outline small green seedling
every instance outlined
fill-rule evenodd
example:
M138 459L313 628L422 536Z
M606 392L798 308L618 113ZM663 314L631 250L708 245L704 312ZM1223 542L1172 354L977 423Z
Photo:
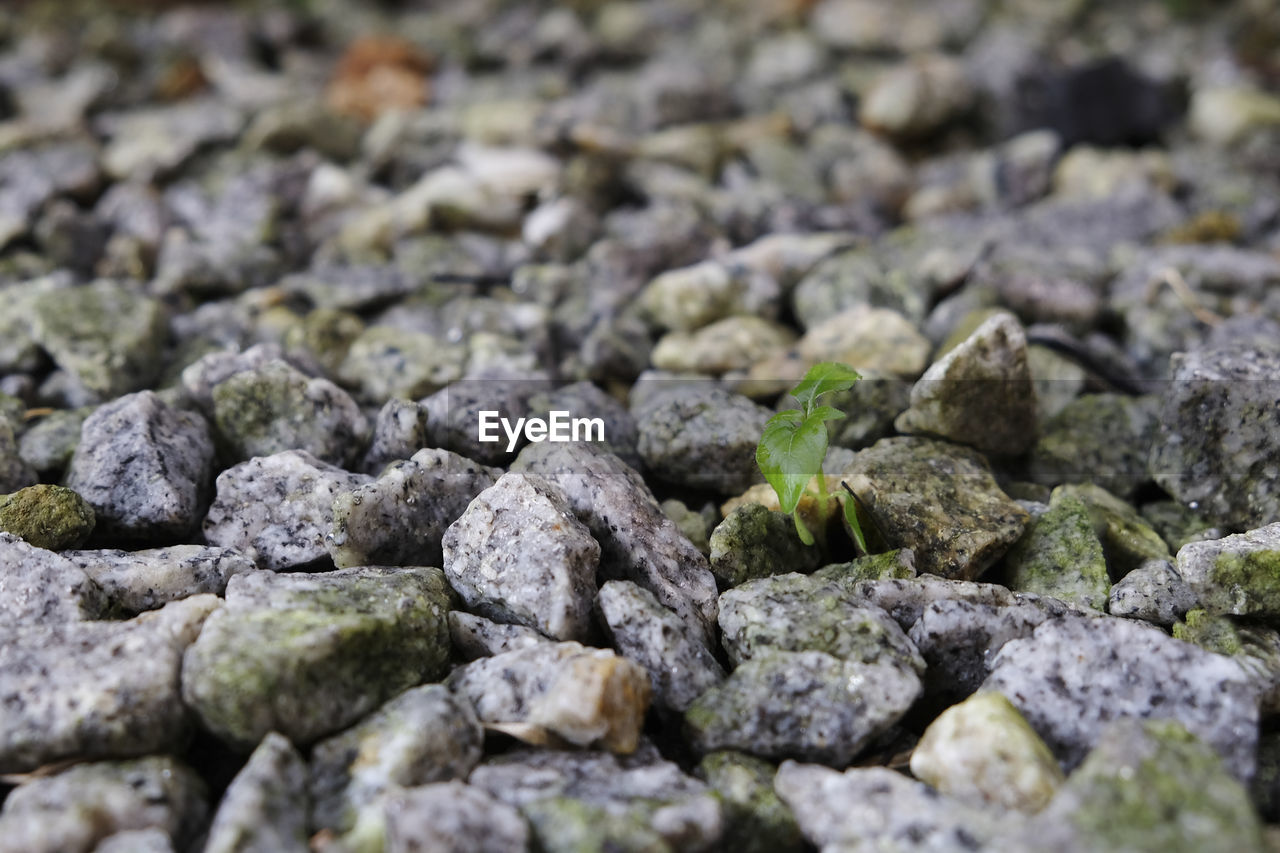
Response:
M819 404L820 399L829 394L849 389L861 377L855 370L841 363L825 362L813 365L790 393L802 408L785 410L775 415L767 422L756 452L757 463L766 479L776 492L782 510L792 516L798 534L805 544L813 545L814 537L802 520L798 511L799 502L806 492L810 481L816 478L819 517L825 518L830 497L822 467L830 441L825 421L845 418L845 414L831 406ZM844 513L861 554L868 553L866 542L857 517L855 500L850 489L850 497L844 504Z

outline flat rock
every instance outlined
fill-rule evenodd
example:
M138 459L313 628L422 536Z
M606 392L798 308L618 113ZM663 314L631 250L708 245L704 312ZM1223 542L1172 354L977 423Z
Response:
M242 748L256 745L269 731L277 731L301 746L346 727L401 690L443 674L449 652L447 583L439 569L368 567L312 575L257 572L233 576L227 587L225 608L205 625L198 640L187 650L182 667L182 697L205 726L221 738Z
M28 772L46 764L66 759L129 757L178 747L189 732L188 715L180 700L179 683L183 652L195 639L206 619L222 605L215 596L196 596L128 621L52 621L6 628L0 648L0 680L17 700L0 705L0 772Z
M79 443L68 467L67 484L93 507L99 532L128 540L147 541L173 539L184 535L196 524L205 501L213 464L214 448L207 423L197 414L168 407L155 392L145 391L127 395L98 408L84 423Z
M483 658L454 670L447 681L450 687L473 702L477 714L483 723L532 743L544 744L552 741L549 735L580 746L598 744L609 750L624 754L635 751L639 742L640 730L651 695L649 675L641 666L606 650L588 648L573 642L540 644Z
M231 576L256 570L253 562L233 549L198 545L177 545L169 547L136 551L108 550L66 551L63 555L76 565L102 589L112 607L122 612L135 613L156 609L167 603L203 593L222 595Z
M1107 611L1114 616L1138 619L1166 627L1171 626L1188 611L1199 605L1195 594L1172 564L1166 560L1150 560L1130 572L1110 589Z
M24 624L50 626L65 622L96 618L106 610L108 599L101 587L91 579L73 562L51 551L33 546L9 533L0 532L0 629Z
M977 578L1019 538L1028 522L1028 513L1001 491L982 457L975 451L930 439L905 437L885 439L858 453L843 475L892 547L908 547L914 551L918 570L960 580Z
M383 469L375 481L338 495L333 501L333 523L325 542L337 568L365 565L441 565L443 560L441 541L448 527L460 517L473 499L497 480L501 472L445 450L422 448L407 459L392 462Z
M528 849L530 830L524 818L517 809L497 799L480 788L457 781L449 781L411 787L390 796L386 804L386 853L411 853L428 849L440 853L506 853Z
M657 477L675 485L711 491L724 495L739 493L761 478L755 460L755 450L764 427L772 412L744 397L716 387L686 387L666 389L634 412L639 432L638 450L648 469Z
M259 567L279 571L308 566L328 558L325 537L332 527L334 499L341 493L350 492L372 481L367 475L355 474L325 463L303 451L286 451L272 456L255 458L227 469L217 476L215 498L204 521L203 532L209 544L236 549L254 561Z
M308 815L307 764L285 736L273 732L266 735L225 791L213 817L204 849L206 853L304 853L308 851Z
M512 468L541 475L558 485L579 519L585 523L601 546L600 578L629 580L652 592L660 603L677 613L685 623L701 627L708 644L714 641L718 592L706 558L662 511L641 476L613 454L601 453L579 445L542 443L525 448Z
M1036 430L1036 401L1027 356L1027 339L1021 325L1012 314L1000 312L986 320L967 338L930 366L912 388L910 406L894 423L902 433L931 435L974 447L986 453L1017 456L1034 443Z
M1177 553L1176 570L1204 608L1214 613L1256 617L1274 622L1280 618L1280 521L1260 528L1215 540L1187 543Z
M623 656L640 664L649 672L655 703L681 713L703 692L724 679L724 671L712 652L704 643L701 631L695 626L684 623L674 612L663 606L652 593L629 581L608 581L601 587L596 599L596 605L616 646Z
M1068 769L1077 766L1098 740L1107 722L1121 716L1177 720L1215 749L1236 777L1248 780L1254 773L1258 718L1258 692L1237 662L1171 638L1159 629L1136 622L1116 619L1055 619L1040 625L1030 637L1007 642L993 661L992 672L981 689L1002 692L1018 708Z
M478 495L445 533L442 541L445 574L469 607L490 618L527 625L555 639L581 639L588 632L600 547L555 484L535 474L510 471Z

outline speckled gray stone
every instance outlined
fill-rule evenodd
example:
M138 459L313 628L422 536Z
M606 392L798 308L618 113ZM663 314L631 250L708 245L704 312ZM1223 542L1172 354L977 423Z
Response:
M253 562L233 549L195 545L178 545L169 547L137 551L107 550L66 551L62 554L93 579L105 593L112 607L122 612L137 613L157 608L168 602L203 593L222 595L230 576L256 570Z
M448 527L461 516L475 497L494 484L502 472L479 464L449 451L423 448L409 459L393 462L383 470L376 481L338 495L333 502L333 522L325 543L338 568L365 565L442 565L441 541Z
M361 472L377 476L389 463L410 458L419 450L428 446L429 419L427 411L417 403L409 399L394 398L387 401L381 408L374 419L369 447L360 465Z
M352 462L363 452L369 424L358 404L344 391L328 379L309 377L283 360L272 360L260 366L237 372L212 387L213 421L219 442L230 460L241 461L257 456L267 456L287 450L303 450L326 462L340 465Z
M70 460L79 441L84 420L93 412L93 407L84 407L76 409L56 410L31 424L18 439L18 453L22 460L34 470L43 474L61 474Z
M168 407L154 392L144 391L119 398L98 408L83 424L81 439L69 465L67 484L94 507L99 532L128 540L153 541L181 537L194 526L207 495L214 450L207 423L197 414Z
M479 412L496 411L514 425L519 418L528 417L528 399L533 395L548 388L548 383L534 379L497 376L493 378L470 378L456 382L418 401L428 412L430 445L452 451L485 464L496 465L509 463L514 454L507 451L508 440L499 427L499 441L483 442L479 440ZM525 442L522 431L516 449Z
M14 698L0 705L0 772L28 772L48 763L71 758L127 757L179 746L188 731L188 716L179 695L179 673L184 649L194 641L207 617L222 604L216 597L204 595L172 603L162 609L125 622L55 621L5 629L0 647L0 681Z
M899 432L932 435L975 447L984 452L1005 455L1018 455L1035 441L1036 423L1036 401L1027 359L1027 340L1021 325L1012 314L1001 312L982 323L970 336L931 365L912 389L909 408L895 420Z
M254 561L259 567L278 571L300 568L329 558L325 538L332 525L334 500L339 494L352 491L372 481L367 475L355 474L322 462L304 451L288 451L271 456L255 458L227 469L217 476L215 498L204 521L203 534L210 544L236 549Z
M1044 424L1041 434L1031 452L1029 470L1034 481L1050 484L1093 482L1119 496L1128 497L1148 479L1147 461L1152 439L1156 429L1159 401L1153 396L1131 397L1119 394L1088 394L1071 401Z
M1260 528L1216 540L1188 543L1179 550L1176 560L1177 571L1205 609L1211 612L1253 617L1275 621L1280 618L1280 521Z
M713 643L718 591L706 558L663 513L640 475L611 453L600 453L582 445L541 443L524 449L512 469L529 471L557 483L574 510L601 545L600 578L630 580L653 593L660 603L677 613L686 624L700 625L708 643Z
M911 628L929 604L936 601L964 601L981 605L1010 606L1017 602L1017 597L1005 587L995 584L950 580L932 575L922 575L915 578L857 581L855 587L857 594L890 614L905 630Z
M273 732L266 735L228 787L213 817L204 849L205 853L305 853L309 852L307 827L309 803L307 788L307 764L285 736Z
M840 659L821 651L768 651L761 653L738 666L724 683L711 689L698 698L685 714L685 733L693 748L701 753L730 748L767 758L796 757L838 766L847 765L870 740L897 722L921 693L921 682L915 669L890 656L871 663Z
M1017 819L1015 815L981 811L946 797L921 782L884 767L852 768L842 773L826 767L787 761L781 764L774 784L779 796L793 812L806 840L825 851L868 851L877 850L958 851L981 850Z
M1067 768L1076 767L1099 738L1106 722L1121 716L1177 720L1221 754L1234 775L1247 781L1254 773L1258 720L1258 693L1242 668L1233 660L1169 637L1161 630L1142 623L1117 619L1063 619L1046 621L1029 637L1008 642L998 653L982 689L1000 691L1015 704Z
M367 567L319 574L281 574L257 572L233 576L227 587L225 608L207 622L198 639L186 652L182 667L182 698L209 730L238 747L253 747L270 731L278 731L300 746L346 727L401 690L443 674L449 651L447 586L440 569Z
M479 494L445 533L442 541L445 573L451 584L473 610L492 619L532 626L553 639L582 639L590 628L590 610L595 591L595 580L601 549L555 484L533 473L509 472Z
M791 573L748 582L721 595L719 622L722 629L722 643L731 662L736 664L769 651L821 651L843 660L865 663L891 660L919 674L924 672L924 661L901 627L884 611L868 603L848 585L822 578Z
M20 448L13 427L7 418L0 418L0 493L13 492L39 482L37 472L21 457Z
M811 572L820 564L824 551L822 547L807 546L799 539L793 520L788 516L755 503L748 503L734 509L713 530L710 539L710 563L712 572L723 585L732 586L771 575L793 572Z
M918 571L960 579L976 579L1019 538L1028 520L1027 513L1000 490L984 460L976 451L925 438L904 437L884 439L859 452L843 476L872 516L891 547L908 547L914 550Z
M183 369L181 376L181 384L188 397L208 416L213 417L213 391L215 387L238 373L255 369L284 358L284 351L278 343L264 343L255 345L244 350L226 349L207 353Z
M171 840L175 849L183 850L193 843L206 818L205 786L194 771L176 759L163 755L132 760L82 764L54 775L30 781L9 793L0 816L0 850L10 853L92 853L100 842L117 832L155 827L163 831Z
M450 688L471 700L481 721L527 741L540 744L554 743L554 737L581 746L598 744L611 751L627 754L637 749L640 729L651 695L649 675L641 666L607 650L587 648L575 642L539 644L479 659L453 671L447 681Z
M1168 546L1157 532L1141 517L1131 504L1117 497L1096 484L1063 484L1052 491L1051 502L1067 494L1078 498L1087 508L1094 527L1094 531L1102 545L1110 578L1117 580L1146 561L1154 559L1172 559Z
M1280 478L1275 477L1280 461L1280 443L1275 430L1275 402L1280 396L1280 349L1252 349L1246 347L1199 350L1174 355L1171 363L1172 381L1165 386L1159 421L1147 465L1152 478L1176 499L1195 506L1210 522L1245 529L1267 524L1280 517Z
M450 611L448 618L451 639L454 651L468 661L491 656L542 643L555 642L534 629L521 625L498 623L464 611Z
M409 788L388 798L385 809L387 853L416 853L429 850L438 853L509 853L527 850L529 845L529 827L519 811L477 787L457 781L449 781Z
M101 587L73 562L54 552L35 547L11 534L0 531L0 629L24 624L50 625L77 620L98 618L105 610L109 601Z
M649 470L658 478L674 485L711 491L723 495L738 494L762 478L755 461L755 451L765 424L774 413L742 396L717 387L676 387L661 392L634 411L639 432L638 450Z
M864 556L845 563L835 563L829 564L814 572L812 577L835 581L848 586L860 581L867 580L909 579L917 576L914 553L910 548L904 548Z
M643 665L650 675L655 703L681 713L703 692L724 679L726 673L703 641L701 631L685 623L672 611L662 606L652 593L628 581L608 581L599 589L596 604L618 650L626 657Z
M388 796L413 786L464 778L481 759L484 733L469 701L437 683L408 689L346 731L315 744L310 757L311 822L314 830L329 829L339 833L342 843L354 849L383 849L385 836L384 801Z
M1168 560L1149 560L1130 572L1112 587L1109 595L1108 612L1115 616L1139 619L1163 626L1171 626L1188 611L1199 605L1195 594Z
M683 773L676 764L663 760L652 746L644 743L634 756L622 757L592 751L517 750L484 763L472 773L470 783L500 800L520 809L529 821L539 849L563 853L574 850L635 850L640 849L705 850L713 847L724 831L721 804L704 783Z
M603 421L605 442L602 446L612 452L633 468L639 469L643 465L637 449L638 430L634 417L625 405L590 382L583 381L566 385L549 392L535 395L530 400L530 411L532 415L544 417L553 410L568 411L571 417L599 418Z

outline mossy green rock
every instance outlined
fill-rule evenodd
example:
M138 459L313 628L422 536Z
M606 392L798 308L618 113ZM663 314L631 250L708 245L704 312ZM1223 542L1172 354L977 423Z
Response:
M1157 853L1249 853L1264 850L1262 828L1245 788L1227 771L1217 753L1176 722L1124 718L1111 724L1079 769L1069 779L1049 806L1029 825L1023 847L1010 848L1043 851L1091 851L1095 853L1146 851Z
M1051 500L1067 495L1077 497L1087 508L1096 534L1103 547L1110 577L1117 580L1148 560L1171 560L1172 556L1162 538L1137 512L1130 504L1094 483L1062 485L1054 489Z
M167 333L165 312L161 303L143 294L139 287L108 280L100 280L70 291L58 290L40 294L32 302L34 337L60 367L68 371L89 391L105 400L148 386L163 365L160 355Z
M1154 397L1134 397L1118 394L1089 394L1075 399L1048 421L1031 453L1030 470L1035 481L1052 484L1094 482L1117 495L1130 496L1147 478L1147 456L1156 425L1158 402Z
M732 587L751 580L789 572L810 572L820 564L823 549L817 546L807 546L799 539L793 520L783 513L770 510L759 504L750 503L737 507L715 528L710 537L710 568L720 584Z
M1109 596L1110 586L1102 545L1095 534L1088 509L1082 501L1068 494L1060 494L1051 499L1049 510L1032 521L1027 531L1005 557L1009 586L1012 590L1050 596L1095 610L1104 610Z
M1188 543L1177 554L1177 569L1205 608L1211 612L1280 620L1280 521L1248 532L1216 540Z
M95 515L92 507L74 490L55 485L37 484L0 498L0 529L21 537L33 546L55 551L77 547L87 539L94 529Z
M1263 715L1273 714L1280 710L1280 634L1275 629L1239 620L1234 617L1209 613L1202 609L1187 611L1183 620L1174 624L1172 629L1174 637L1200 646L1208 651L1232 657L1239 663L1257 687L1260 695L1260 709Z
M575 798L560 796L538 800L524 806L522 810L532 827L538 848L546 853L594 853L605 850L618 853L675 853L676 848L670 844L653 828L649 809L629 809L620 813L606 807ZM654 811L662 803L654 803Z
M814 573L814 577L850 584L865 580L910 579L917 576L914 553L910 548L904 548L861 557L846 563L836 563L825 566Z
M448 586L440 569L366 567L312 575L259 572L233 576L226 591L227 606L207 622L196 643L187 650L182 671L182 696L209 730L240 748L250 748L271 730L285 734L295 744L304 745L346 727L403 689L442 676L450 648L447 622Z
M73 409L57 410L34 422L18 439L18 451L23 461L38 472L59 474L64 471L80 441L82 425L93 412L95 407L90 406Z
M725 833L721 841L723 849L740 853L785 853L804 849L803 840L794 817L774 791L773 784L776 768L773 764L744 753L726 750L711 753L703 757L695 772L706 780L723 804Z

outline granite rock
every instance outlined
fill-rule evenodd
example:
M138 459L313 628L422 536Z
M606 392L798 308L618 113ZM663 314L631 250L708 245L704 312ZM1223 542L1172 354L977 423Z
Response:
M204 849L208 853L305 853L309 850L307 827L309 805L306 762L286 737L272 731L265 736L227 788L212 819Z
M1178 551L1176 562L1177 571L1203 607L1213 613L1255 617L1273 622L1280 618L1280 521L1257 529L1215 540L1189 543Z
M1108 612L1114 616L1138 619L1166 627L1171 626L1188 611L1198 606L1196 594L1168 560L1150 560L1134 569L1112 587L1109 595Z
M773 413L743 397L719 388L676 387L664 391L635 412L639 434L638 450L649 471L659 478L676 485L728 495L742 491L760 478L755 459L755 450L766 422Z
M8 532L0 532L0 628L29 624L37 626L97 618L107 609L108 599L102 588L73 562L51 551L34 546Z
M388 797L385 809L387 853L409 853L413 851L432 850L441 853L504 853L528 850L530 830L524 818L518 810L477 787L454 780L411 787Z
M158 608L169 602L204 593L222 595L231 576L256 570L254 563L233 549L195 545L177 545L129 552L115 549L68 551L62 554L78 567L102 589L110 604L116 611L134 614Z

